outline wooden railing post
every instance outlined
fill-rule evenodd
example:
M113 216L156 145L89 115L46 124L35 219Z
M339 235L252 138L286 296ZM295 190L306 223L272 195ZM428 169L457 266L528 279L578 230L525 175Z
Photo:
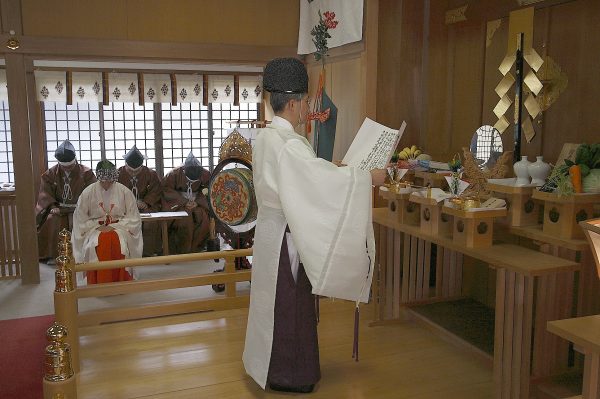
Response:
M235 271L235 257L233 257L227 256L229 257L225 257L225 264L224 271L227 273L234 273ZM235 282L225 283L226 289L225 287L225 292L227 297L235 297L236 295L236 284Z
M78 308L77 295L75 289L75 278L73 270L74 264L70 239L70 233L66 230L59 232L59 255L56 259L55 283L54 298L55 318L57 322L66 327L69 332L66 338L66 342L70 345L71 351L73 368L76 373L80 371L79 356L79 342L78 323L77 319L78 315Z
M69 335L67 329L63 326L55 322L47 331L47 338L50 343L46 348L45 353L43 389L43 399L55 399L59 398L70 399L77 399L76 378L72 367L71 358L71 348L69 344L65 342L65 338Z

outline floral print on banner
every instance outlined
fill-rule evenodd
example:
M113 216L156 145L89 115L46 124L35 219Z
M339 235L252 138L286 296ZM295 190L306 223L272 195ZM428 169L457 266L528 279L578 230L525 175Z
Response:
M37 100L42 101L50 101L66 103L66 92L65 88L66 76L66 71L34 71L36 83Z
M203 75L181 74L177 74L175 77L177 85L177 101L181 103L190 103L194 102L199 103L203 103Z
M144 84L144 95L146 103L169 103L172 101L171 96L171 79L169 74L149 74L143 74Z
M239 103L258 103L262 101L262 76L256 75L240 75L239 78Z
M208 75L208 83L209 103L234 103L233 87L234 87L234 75Z
M137 103L139 102L138 89L138 81L137 74L133 73L108 73L108 79L109 101L114 102L132 102Z
M102 81L102 75L98 72L72 72L72 78L73 102L90 102L97 103L102 101L101 89Z

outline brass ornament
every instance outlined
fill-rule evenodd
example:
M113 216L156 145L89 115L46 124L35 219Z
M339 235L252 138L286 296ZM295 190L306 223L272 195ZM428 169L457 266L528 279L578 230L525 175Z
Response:
M12 37L7 40L6 45L7 48L14 51L20 48L20 43L16 38Z
M67 329L63 326L55 322L47 331L46 336L50 343L45 350L44 372L45 371L44 379L53 382L64 381L72 377L74 374L71 363L71 349L69 344L64 341L68 334Z
M55 272L55 292L62 292L60 293L70 292L74 290L74 286L73 271L71 267L71 258L67 255L59 255L56 259L56 264L57 268Z
M248 140L246 139L235 129L224 141L221 146L219 153L219 162L233 158L245 161L251 164L252 162L252 148Z

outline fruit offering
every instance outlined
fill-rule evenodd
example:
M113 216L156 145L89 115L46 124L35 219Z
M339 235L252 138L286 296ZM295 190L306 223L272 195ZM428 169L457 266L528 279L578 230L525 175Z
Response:
M399 159L402 160L417 159L417 157L423 152L415 145L410 146L412 147L406 147L400 151L399 155Z

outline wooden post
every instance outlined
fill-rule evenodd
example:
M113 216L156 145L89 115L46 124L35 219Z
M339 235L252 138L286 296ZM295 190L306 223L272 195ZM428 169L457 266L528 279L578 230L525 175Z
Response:
M224 271L227 273L234 273L235 271L235 257L226 257L225 260L225 264ZM236 284L235 282L225 283L225 292L227 297L235 297L236 295Z
M8 93L10 108L11 130L17 201L17 216L19 223L18 235L22 250L21 256L22 262L22 280L23 284L39 283L40 279L38 257L38 250L37 235L34 211L35 205L35 185L39 182L34 177L32 168L31 145L28 114L29 108L27 96L26 67L24 56L20 54L5 54Z

